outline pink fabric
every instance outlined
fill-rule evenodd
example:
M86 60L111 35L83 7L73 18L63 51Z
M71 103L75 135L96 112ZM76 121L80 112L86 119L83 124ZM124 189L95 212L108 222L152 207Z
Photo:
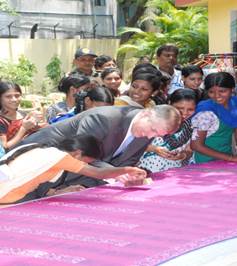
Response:
M237 164L220 162L191 166L182 169L172 170L153 175L155 182L151 186L132 188L124 188L117 185L113 186L109 185L62 196L20 205L3 209L0 209L1 216L0 231L0 265L9 266L23 265L38 266L42 265L65 266L73 265L92 266L145 266L156 265L181 254L226 239L237 236L237 183L236 179L237 169Z

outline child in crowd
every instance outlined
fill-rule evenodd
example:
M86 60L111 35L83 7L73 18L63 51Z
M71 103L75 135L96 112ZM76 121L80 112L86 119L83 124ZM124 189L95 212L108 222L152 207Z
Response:
M192 90L188 89L178 89L170 95L169 102L174 107L179 110L182 118L182 122L180 127L178 131L172 135L163 137L156 138L152 141L151 145L148 146L147 150L140 159L138 166L151 172L157 172L166 170L171 168L180 167L188 163L188 159L192 156L192 152L189 147L192 132L191 125L191 117L195 111L196 103L196 98L195 94Z
M168 87L171 79L166 76L161 76L160 79L160 86L159 90L156 90L156 92L154 92L152 96L152 100L157 104L155 105L163 104L167 104L168 102Z
M83 75L75 74L70 75L70 76L62 78L58 86L59 93L60 92L61 92L65 93L66 97L64 101L56 103L56 104L49 106L47 110L46 111L46 116L47 122L48 122L60 114L64 114L71 110L75 105L75 99L74 95L78 92L89 87L90 85L90 79L87 77Z
M197 107L196 113L192 120L193 132L191 146L194 152L193 157L193 161L196 163L201 163L216 160L223 160L237 162L237 157L232 155L232 136L234 132L235 140L237 137L236 127L237 129L237 97L232 95L235 85L235 81L232 75L226 72L220 72L216 73L212 73L207 76L204 81L204 87L210 99L200 102Z
M94 107L105 106L109 106L114 104L114 98L111 92L107 88L99 86L96 87L91 89L81 91L75 95L76 106L71 111L66 114L59 115L48 122L51 124L72 117L77 114L81 112L89 109Z
M162 75L160 71L158 70L156 66L150 63L138 63L133 69L131 75L131 79L129 80L133 80L136 75L141 74L148 74L146 73L152 74L156 76L161 77ZM131 86L131 81L130 83L126 85L122 91L120 90L121 91L121 95L126 95L127 97L129 93L129 89Z
M182 74L182 78L184 86L184 88L192 89L195 93L199 102L201 100L204 98L204 91L200 87L203 81L203 70L198 66L192 65L188 65L190 66L183 67L181 72Z
M130 87L128 93L128 95L124 95L119 97L115 100L115 105L119 106L123 106L130 105L136 107L144 108L151 107L155 106L155 102L152 99L153 94L160 88L160 77L154 74L150 73L138 73L133 76Z
M115 60L111 57L107 55L99 55L101 56L97 56L95 60L94 69L95 71L91 79L91 81L95 81L99 84L97 85L103 85L103 82L101 78L101 74L105 69L112 68L112 69L117 68L117 65Z
M0 204L9 204L22 202L28 200L32 200L43 196L50 192L52 196L52 190L60 184L64 178L63 171L69 171L101 179L104 178L114 178L127 186L132 185L142 185L146 175L145 171L135 167L121 167L97 168L86 163L98 158L102 156L99 142L94 137L82 135L80 135L75 138L67 139L63 140L57 147L47 147L41 144L32 144L24 145L14 149L4 156L0 162ZM24 167L30 163L32 167Z
M38 128L38 122L43 118L41 113L37 112L33 112L27 115L22 112L18 110L20 103L22 95L21 89L18 85L11 82L5 81L0 81L0 140L2 144L3 148L7 150L14 146L19 142L27 135Z
M96 71L96 73L100 74L104 69L109 68L116 68L117 66L116 61L111 57L107 55L101 55L96 57L94 67Z
M101 74L101 78L104 85L104 86L108 88L114 96L114 97L118 97L120 95L120 91L119 88L121 84L122 80L122 73L119 69L111 68L106 68Z

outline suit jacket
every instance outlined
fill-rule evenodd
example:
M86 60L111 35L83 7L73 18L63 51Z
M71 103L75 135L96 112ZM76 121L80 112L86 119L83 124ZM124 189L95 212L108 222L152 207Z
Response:
M134 117L141 109L136 108L129 106L120 107L112 106L106 106L104 107L99 107L90 109L79 114L73 117L46 127L26 138L19 144L36 143L42 143L55 146L64 139L70 136L73 137L84 134L93 136L102 143L103 161L111 164L115 166L122 166L135 165L145 150L150 141L146 138L136 138L131 142L123 153L113 159L113 155L120 145L125 137L131 122Z

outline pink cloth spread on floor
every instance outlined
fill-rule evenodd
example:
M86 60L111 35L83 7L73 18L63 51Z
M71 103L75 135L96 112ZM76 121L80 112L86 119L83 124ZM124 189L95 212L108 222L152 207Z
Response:
M142 187L125 188L119 185L109 185L86 190L79 192L0 209L0 265L9 266L39 266L43 265L64 266L74 265L91 266L145 266L158 265L170 259L195 249L237 236L237 163L216 162L170 170L161 173L153 174L154 184Z

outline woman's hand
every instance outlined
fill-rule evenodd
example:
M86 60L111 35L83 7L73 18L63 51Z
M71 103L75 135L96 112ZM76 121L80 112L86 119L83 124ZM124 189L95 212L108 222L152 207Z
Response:
M178 152L171 152L171 154L169 158L167 159L172 160L182 160L182 161L186 159L188 155L187 154L185 151L182 151Z
M34 110L36 111L32 111L30 114L30 116L32 116L34 118L37 123L42 122L43 122L43 119L44 121L43 115L41 111Z
M22 126L25 130L26 131L30 130L36 127L37 126L37 122L35 118L30 115L27 115L22 121Z
M87 176L94 177L100 179L113 178L121 182L126 186L139 185L143 185L143 183L147 175L146 171L136 167L115 167L101 168L95 167L91 165L86 164L80 171L79 173Z
M160 156L167 159L172 160L179 160L177 156L177 153L170 151L167 149L163 147L156 147L156 149L154 151Z
M126 166L128 167L121 167L123 168L123 172L126 174L133 176L138 176L144 178L142 179L146 178L147 174L146 171L137 167L132 167Z
M116 180L121 182L122 183L126 186L134 186L143 185L144 183L144 181L147 175L146 171L143 170L136 167L124 167L124 172L125 170L126 174L120 175L114 178L116 179Z

